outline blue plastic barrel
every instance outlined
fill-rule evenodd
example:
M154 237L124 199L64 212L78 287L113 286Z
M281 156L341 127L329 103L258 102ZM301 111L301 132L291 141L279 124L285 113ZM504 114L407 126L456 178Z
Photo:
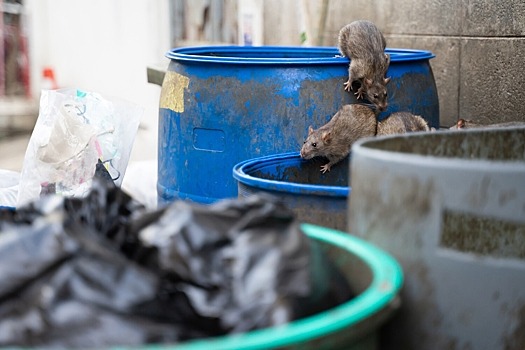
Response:
M321 158L315 158L311 160L303 160L297 152L278 154L246 160L235 165L233 169L233 177L238 183L238 197L247 197L257 193L265 193L279 197L294 213L299 221L318 225L344 231L347 229L347 203L350 192L349 181L349 162L348 158L333 166L329 173L323 174L320 170L320 166L327 162Z
M237 196L237 185L231 175L232 167L241 161L267 155L298 151L307 135L308 126L321 127L344 104L357 102L353 95L343 90L343 84L348 78L348 59L339 56L336 47L267 47L209 46L172 49L167 55L171 60L162 84L159 114L158 175L157 189L160 204L177 199L185 199L202 203L210 203L220 199ZM434 55L428 51L386 49L391 56L391 64L387 75L393 79L388 86L390 107L379 118L401 109L425 116L431 126L439 127L439 111L437 91L429 61Z

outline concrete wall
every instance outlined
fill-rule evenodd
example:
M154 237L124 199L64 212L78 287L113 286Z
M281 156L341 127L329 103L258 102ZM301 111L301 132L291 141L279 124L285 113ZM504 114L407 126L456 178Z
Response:
M151 131L153 137L157 133L158 105L161 87L147 83L147 65L164 64L167 68L168 60L163 56L170 47L169 18L169 7L168 0L136 0L132 1L120 0L25 0L29 29L32 91L35 98L40 95L43 68L48 65L54 69L59 87L73 87L121 98L141 105L145 110L141 125Z
M337 45L337 33L341 27L354 20L367 19L375 22L385 35L388 47L423 49L432 51L436 56L431 62L437 84L440 102L440 119L442 125L452 125L459 117L489 123L517 120L525 121L525 109L522 104L525 99L525 2L521 0L486 1L480 0L392 1L387 0L329 0L328 14L326 26L322 32L325 45ZM265 21L273 23L265 27L266 44L299 44L296 33L288 34L290 30L280 31L293 23L292 17L297 10L299 1L295 2L295 9L284 12L289 1L267 0L267 6L276 8L279 2L281 10ZM320 29L319 20L323 0L308 1L312 10L310 27L314 32Z
M368 19L376 23L385 34L389 47L424 49L432 51L436 56L431 62L439 93L441 125L452 125L458 117L477 120L482 123L525 120L525 20L525 2L521 0L485 1L479 0L394 1L383 0L263 0L263 40L265 45L336 45L338 31L344 25L356 19ZM159 87L146 82L146 66L157 63L168 65L163 53L172 46L170 30L170 0L91 0L25 0L28 11L33 93L38 96L42 68L47 65L54 67L59 85L79 87L136 101L147 109L142 125L156 128ZM326 22L321 21L322 5L328 5ZM234 1L227 1L228 7L234 10ZM233 21L229 27L235 28Z
M334 45L323 31L319 32L320 23L322 11L323 0L264 0L264 5L263 9L264 15L264 45L300 45L313 46ZM304 32L306 38L301 37ZM328 5L327 9L331 8Z

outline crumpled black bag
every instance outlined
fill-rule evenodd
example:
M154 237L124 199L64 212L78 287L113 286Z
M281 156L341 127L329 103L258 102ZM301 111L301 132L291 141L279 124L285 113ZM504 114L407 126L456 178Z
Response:
M351 297L347 285L332 283L342 279L330 274L314 272L324 265L332 272L325 258L302 232L291 211L271 197L254 196L243 200L226 200L211 206L202 206L179 202L150 213L120 189L96 180L92 190L86 198L66 198L50 195L15 211L0 210L0 346L41 346L59 348L80 348L118 345L133 346L151 343L172 343L192 339L246 331L282 324L339 304Z

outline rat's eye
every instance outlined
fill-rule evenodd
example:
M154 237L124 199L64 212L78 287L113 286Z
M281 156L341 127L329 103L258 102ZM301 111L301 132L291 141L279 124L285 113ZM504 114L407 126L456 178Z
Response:
M372 96L377 99L379 96L377 93Z
M313 142L315 143L312 143L312 145L315 149L317 147L317 143Z
M306 140L302 143L305 144L306 144Z
M386 96L387 98L387 94L388 95L386 91L384 93L385 98Z

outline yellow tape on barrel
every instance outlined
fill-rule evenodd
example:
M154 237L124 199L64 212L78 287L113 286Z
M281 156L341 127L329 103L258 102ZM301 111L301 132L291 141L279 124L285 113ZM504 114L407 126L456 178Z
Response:
M164 108L169 109L175 112L180 113L184 112L184 90L188 88L189 84L189 78L175 72L167 71L163 81L161 92L160 101L160 108Z

